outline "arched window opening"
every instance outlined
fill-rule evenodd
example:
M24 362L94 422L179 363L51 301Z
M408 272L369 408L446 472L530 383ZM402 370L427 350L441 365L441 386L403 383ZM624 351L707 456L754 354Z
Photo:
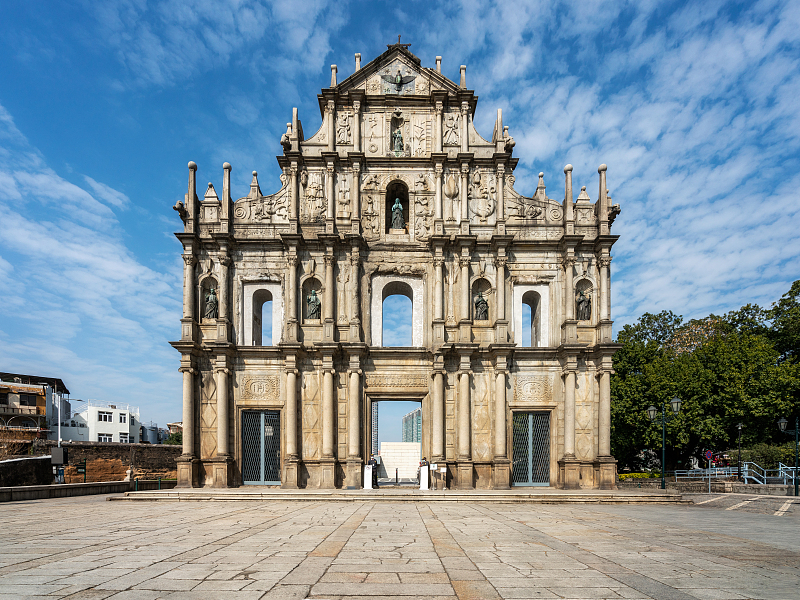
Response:
M253 346L269 346L273 345L272 334L272 325L273 317L272 313L273 305L273 298L271 292L267 290L257 290L253 296Z
M382 311L382 320L383 328L382 335L384 347L411 347L413 338L412 333L413 295L411 286L403 282L393 282L388 284L383 288Z
M538 293L533 291L526 291L522 297L522 347L536 347L540 345L541 341L539 338L540 326L540 297Z
M492 317L493 302L491 301L492 293L491 283L484 279L477 279L472 286L472 299L471 303L472 319L479 322L484 321L489 321Z
M393 181L387 187L385 202L385 225L387 233L400 233L400 227L395 227L399 224L399 214L395 215L394 205L398 202L403 211L396 211L402 214L402 233L408 233L409 213L409 195L408 188L402 181Z
M594 315L593 305L595 304L593 296L593 284L587 279L582 279L576 284L575 301L575 318L579 321L591 322Z
M220 291L215 278L211 277L207 277L202 281L200 299L200 316L201 320L209 320L219 318L219 295Z

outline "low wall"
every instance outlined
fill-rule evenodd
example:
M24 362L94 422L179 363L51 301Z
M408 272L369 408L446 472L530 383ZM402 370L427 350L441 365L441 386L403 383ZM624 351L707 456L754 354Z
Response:
M122 493L132 490L131 482L123 482L103 482L34 486L0 487L0 502L69 497L88 495Z
M791 496L795 493L792 485L769 485L747 484L729 481L711 481L711 493L737 493L758 495ZM666 481L667 490L674 490L680 493L688 494L693 493L708 493L709 489L708 481L682 482ZM625 481L621 481L616 484L620 490L661 488L661 479L632 479Z
M32 457L18 457L0 462L0 487L46 485L53 482L53 475L51 461L49 456L34 456Z

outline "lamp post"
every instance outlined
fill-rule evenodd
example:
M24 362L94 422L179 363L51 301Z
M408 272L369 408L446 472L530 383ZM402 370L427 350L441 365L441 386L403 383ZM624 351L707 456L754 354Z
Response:
M795 497L797 497L799 484L798 475L798 450L800 431L800 417L796 417L794 430L788 430L786 429L788 422L786 418L781 418L778 422L780 431L789 435L795 435L795 462L793 476Z
M659 417L662 425L662 454L661 469L662 473L661 482L661 489L666 489L665 478L665 449L666 423L674 418L679 412L682 401L678 397L674 397L670 402L673 415L666 415L666 403L662 403L662 415ZM648 417L653 423L658 419L657 408L652 405L647 410Z
M737 480L740 481L742 480L741 465L741 433L743 425L741 422L737 424L738 434L738 475Z

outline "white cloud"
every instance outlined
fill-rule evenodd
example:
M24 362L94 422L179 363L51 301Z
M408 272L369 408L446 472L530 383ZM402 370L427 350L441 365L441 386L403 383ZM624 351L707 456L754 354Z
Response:
M142 406L144 417L163 420L177 416L170 405L168 415L162 405L179 393L179 378L173 369L175 357L165 341L177 332L175 317L180 311L180 266L173 271L157 272L141 264L120 240L121 227L112 209L97 198L117 208L125 208L131 201L123 194L84 175L93 194L64 179L45 164L39 152L29 144L5 109L0 106L0 180L11 184L0 188L0 210L3 214L3 234L0 238L0 278L4 291L4 301L0 306L0 360L8 370L61 377L70 386L74 382L72 394L122 400Z

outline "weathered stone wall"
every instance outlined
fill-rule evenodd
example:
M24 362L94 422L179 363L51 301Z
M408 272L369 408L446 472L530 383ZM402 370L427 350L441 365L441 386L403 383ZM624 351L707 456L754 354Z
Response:
M45 485L53 483L53 478L52 467L49 456L41 456L37 457L30 457L16 458L0 462L0 487L7 487L41 485Z

